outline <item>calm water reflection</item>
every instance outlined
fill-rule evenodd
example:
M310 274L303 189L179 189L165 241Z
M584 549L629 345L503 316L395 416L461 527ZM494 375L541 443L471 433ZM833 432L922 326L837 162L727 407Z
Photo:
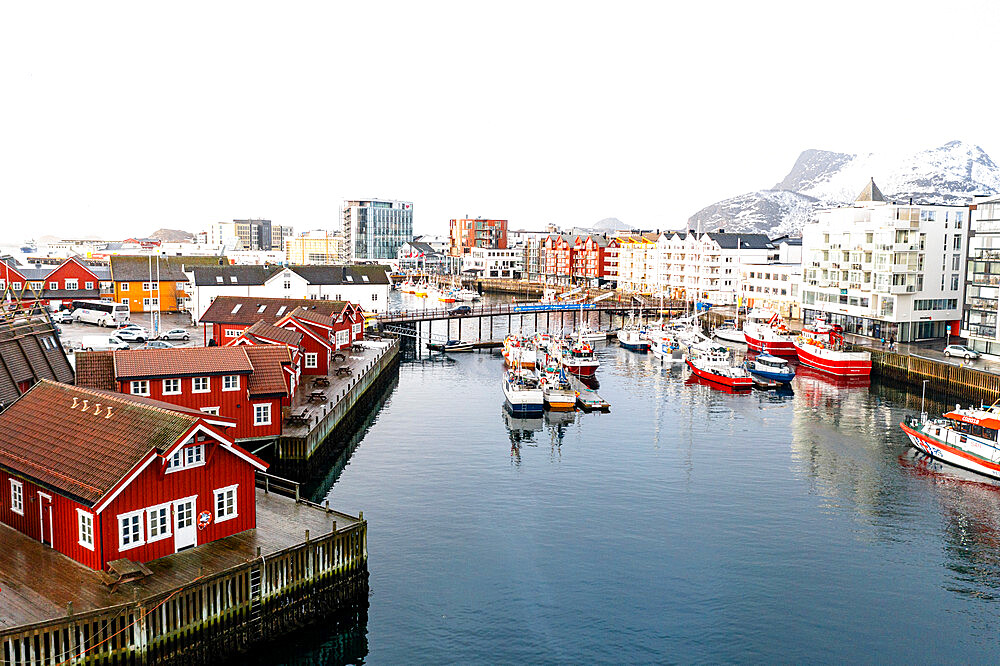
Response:
M997 658L1000 491L995 484L913 457L896 425L906 414L919 410L919 397L880 386L836 386L818 375L799 374L792 394L728 394L688 380L686 371L662 369L655 358L602 347L599 392L613 404L610 414L550 414L541 419L516 419L502 409L501 357L488 354L457 356L451 361L406 363L384 406L317 493L339 509L364 512L369 521L371 596L367 620L345 632L314 631L282 652L288 663L517 662L780 661L985 661Z

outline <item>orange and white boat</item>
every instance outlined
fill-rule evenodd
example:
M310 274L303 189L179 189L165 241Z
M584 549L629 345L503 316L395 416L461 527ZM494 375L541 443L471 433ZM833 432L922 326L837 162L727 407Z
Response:
M963 409L956 405L956 409L946 413L940 418L929 418L925 414L899 425L914 447L926 454L944 462L995 478L1000 479L1000 449L997 438L1000 427L1000 408L995 404L991 406L978 408L970 407Z

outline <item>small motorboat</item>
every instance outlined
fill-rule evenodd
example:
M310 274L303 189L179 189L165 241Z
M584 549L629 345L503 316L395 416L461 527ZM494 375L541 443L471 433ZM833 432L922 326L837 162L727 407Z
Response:
M512 414L521 416L534 414L540 417L544 411L544 395L534 372L525 369L515 370L505 373L503 385L503 390Z
M576 394L566 378L560 371L546 372L541 378L539 383L542 389L545 404L551 411L573 411L576 403Z
M744 366L751 375L762 378L766 380L787 384L794 378L795 372L785 359L775 356L767 354L760 354L752 359L748 359L744 362Z
M474 347L473 342L457 340L450 340L443 345L443 352L470 352L474 351Z
M734 320L727 320L721 325L715 328L712 332L713 337L730 342L746 344L746 338L742 329L737 328Z

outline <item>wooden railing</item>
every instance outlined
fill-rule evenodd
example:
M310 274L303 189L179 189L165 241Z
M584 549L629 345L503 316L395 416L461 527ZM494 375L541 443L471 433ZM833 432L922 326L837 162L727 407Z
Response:
M434 319L489 316L518 315L551 312L572 312L581 310L581 304L577 303L557 303L507 304L471 306L470 312L464 314L450 313L451 308L442 307L438 308L410 309L396 313L385 313L378 316L378 323L396 323ZM641 305L612 301L583 304L582 312L633 310L647 312L665 310L683 310L685 305L684 301L664 301L662 305L658 302Z
M314 616L349 608L352 599L363 598L367 595L367 556L366 523L362 520L311 540L307 531L305 542L214 574L202 576L174 590L129 603L75 614L70 609L66 617L0 631L0 663L4 666L48 666L84 664L210 663L240 652L258 640L275 637Z

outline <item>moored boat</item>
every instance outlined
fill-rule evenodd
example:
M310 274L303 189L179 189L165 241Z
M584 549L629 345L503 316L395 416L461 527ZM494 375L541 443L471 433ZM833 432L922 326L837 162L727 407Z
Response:
M564 375L559 371L545 373L539 381L543 392L544 403L550 410L559 411L574 411L577 396Z
M536 377L532 371L523 369L514 369L504 374L503 389L507 403L514 415L541 415L544 411L544 395Z
M448 340L443 347L443 351L455 353L458 352L470 352L474 351L474 347L473 342L457 340Z
M752 359L747 359L743 364L752 376L760 377L766 380L787 384L791 382L795 375L794 369L792 369L787 360L768 354L760 354Z
M746 340L745 335L742 329L738 328L733 320L727 320L721 325L715 328L712 332L713 337L730 342L745 344Z
M818 316L811 325L804 326L801 335L793 342L800 362L821 371L835 376L866 377L870 375L872 365L870 352L850 352L845 350L843 338L828 324Z
M464 288L457 291L456 295L458 299L464 302L469 302L478 300L481 298L480 294L476 291L468 288Z
M940 418L927 418L926 414L899 425L914 447L926 454L941 461L994 478L1000 479L1000 448L997 441L997 435L1000 428L1000 408L995 404L988 408L960 408L957 404L955 410L946 413Z
M592 346L584 340L577 340L569 344L564 345L560 353L560 360L566 371L581 377L591 377L595 375L600 363L595 356Z
M529 369L533 369L536 365L537 355L536 349L528 338L518 335L507 335L504 341L503 354L507 365L514 368L520 367Z
M693 374L702 379L733 389L750 389L753 385L753 380L745 368L739 365L732 365L729 351L720 347L700 350L698 354L687 356L686 361Z
M755 309L748 314L742 330L746 343L751 350L771 355L795 357L797 353L794 343L794 338L778 314L767 310Z
M607 336L604 332L592 330L587 323L583 322L580 326L577 331L572 334L573 338L587 342L603 342L607 340Z

